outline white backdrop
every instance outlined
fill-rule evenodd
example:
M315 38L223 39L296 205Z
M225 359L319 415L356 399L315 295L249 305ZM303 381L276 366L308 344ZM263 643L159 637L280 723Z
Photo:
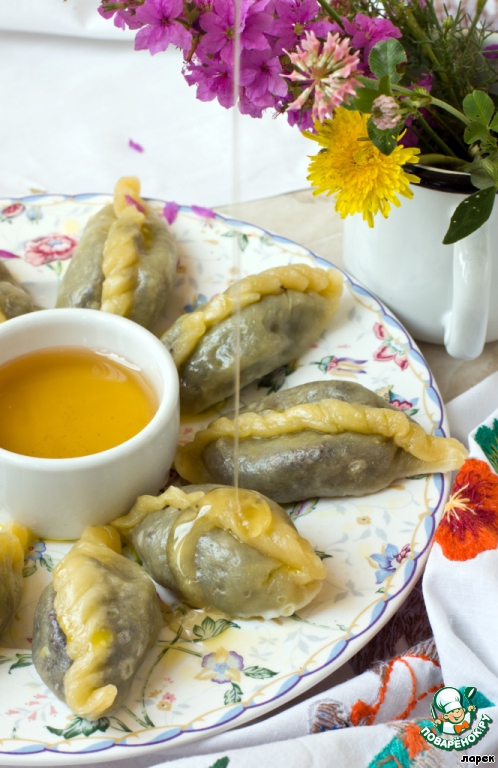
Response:
M103 20L97 12L98 0L0 0L0 197L28 195L32 189L54 193L110 192L118 176L136 174L142 179L144 195L209 207L232 202L232 148L233 112L225 110L216 102L200 103L181 75L182 56L175 48L151 57L148 51L133 51L133 33L115 29L112 22ZM259 121L242 115L238 119L240 140L238 157L240 199L246 201L306 188L307 157L315 148L281 117L274 119L269 114ZM144 153L137 153L127 145L130 139L144 147Z

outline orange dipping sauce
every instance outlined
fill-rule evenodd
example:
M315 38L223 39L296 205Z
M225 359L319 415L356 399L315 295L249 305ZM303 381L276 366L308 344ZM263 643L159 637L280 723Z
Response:
M41 458L72 458L98 453L122 444L141 431L151 420L157 411L158 403L153 389L141 372L133 364L115 360L110 352L75 347L59 347L26 354L0 366L0 447L14 453Z

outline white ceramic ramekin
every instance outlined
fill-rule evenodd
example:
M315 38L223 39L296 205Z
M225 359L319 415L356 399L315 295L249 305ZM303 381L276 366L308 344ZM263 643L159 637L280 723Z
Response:
M146 427L131 439L111 449L95 454L76 458L56 459L34 458L13 453L0 448L0 522L12 518L28 527L43 538L77 539L85 526L106 524L129 510L140 494L156 494L165 483L175 454L179 430L179 385L176 367L164 345L151 333L135 323L105 312L82 309L53 309L27 314L0 324L0 365L12 359L36 350L66 346L106 350L138 366L155 391L159 405L156 414Z

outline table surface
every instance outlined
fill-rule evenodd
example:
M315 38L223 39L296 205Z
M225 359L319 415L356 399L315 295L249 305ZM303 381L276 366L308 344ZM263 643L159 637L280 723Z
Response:
M249 222L299 243L338 266L342 267L342 221L334 209L334 203L331 198L324 196L314 197L311 190L304 190L239 204L219 207L216 210L225 215L230 215L243 221ZM498 341L486 345L480 357L473 361L464 361L453 358L447 354L443 346L422 342L417 343L429 366L439 387L444 402L448 402L476 384L498 369Z

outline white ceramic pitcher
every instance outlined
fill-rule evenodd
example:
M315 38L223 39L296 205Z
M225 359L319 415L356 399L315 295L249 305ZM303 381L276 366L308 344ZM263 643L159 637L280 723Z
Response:
M436 343L444 343L449 354L464 360L474 359L481 353L485 342L498 339L498 201L488 222L470 236L452 245L442 244L451 216L458 204L474 191L467 174L411 167L421 178L421 184L412 185L415 197L411 200L401 198L401 208L393 208L387 220L377 215L373 229L358 215L345 219L343 257L345 269L389 306L415 339Z

